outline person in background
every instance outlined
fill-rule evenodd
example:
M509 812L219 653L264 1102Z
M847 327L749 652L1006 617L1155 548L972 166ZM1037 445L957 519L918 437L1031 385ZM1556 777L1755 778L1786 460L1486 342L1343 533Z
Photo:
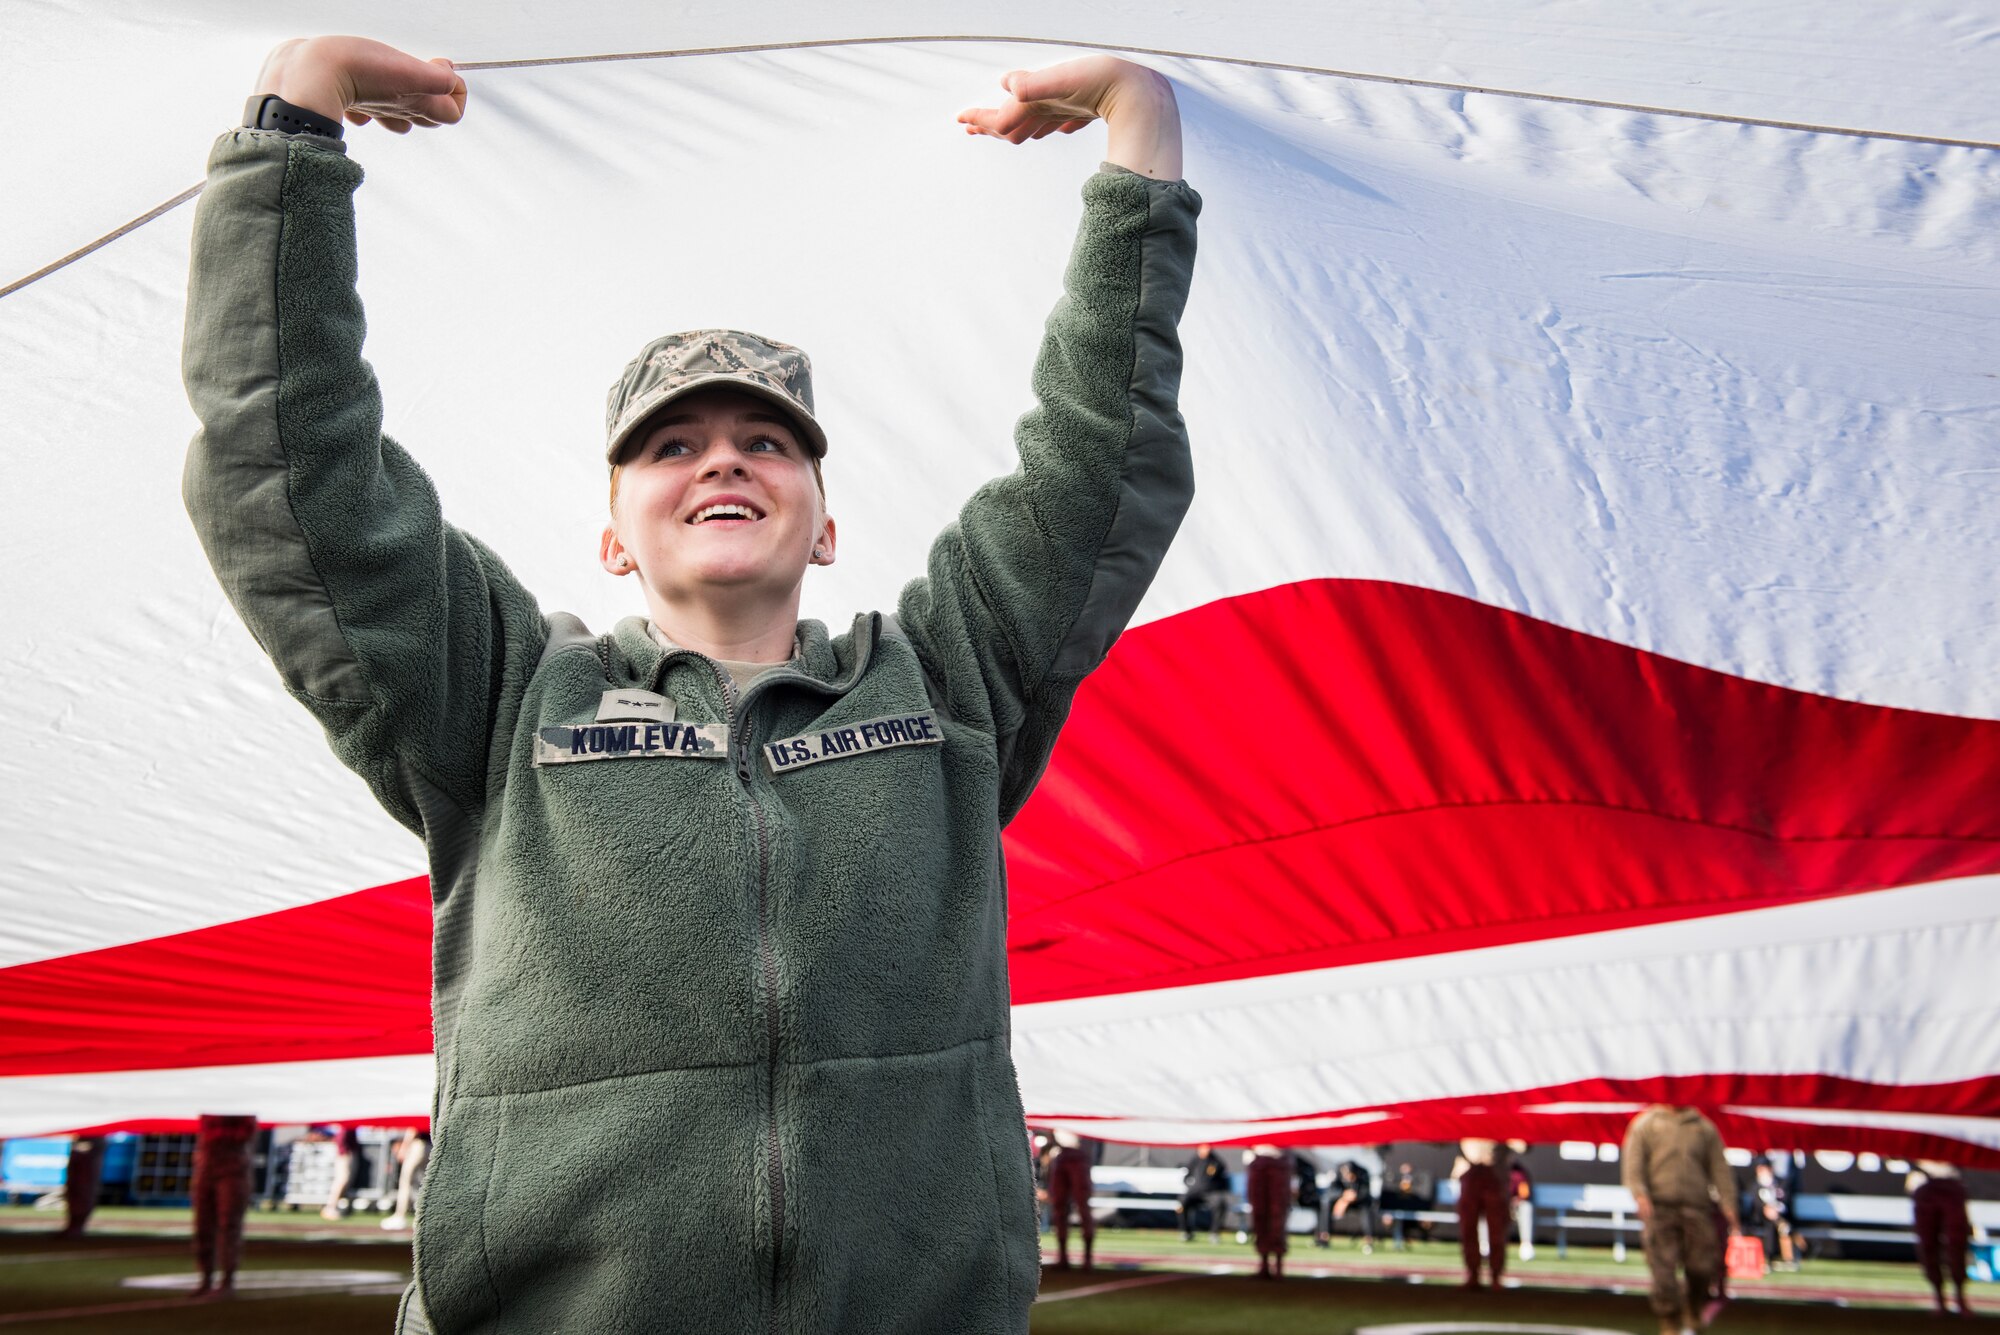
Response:
M60 1236L73 1239L82 1236L96 1205L101 1184L104 1139L101 1135L85 1133L71 1138L65 1178L65 1200L66 1224Z
M1800 1229L1799 1205L1803 1192L1803 1183L1806 1155L1802 1150L1792 1150L1777 1161L1777 1177L1784 1194L1786 1219L1792 1235L1794 1260L1800 1264L1811 1255L1812 1249L1811 1241Z
M270 1169L264 1173L264 1203L257 1208L271 1211L284 1208L284 1196L292 1185L292 1154L307 1135L303 1135L282 1146L274 1136L270 1141Z
M1488 1241L1484 1254L1492 1286L1498 1289L1504 1275L1509 1199L1504 1188L1509 1179L1512 1151L1504 1142L1475 1138L1460 1141L1460 1165L1455 1172L1461 1186L1457 1210L1461 1252L1467 1276L1463 1287L1474 1289L1481 1288L1481 1245L1478 1225L1485 1222Z
M1193 1241L1195 1228L1194 1211L1205 1207L1208 1211L1211 1242L1218 1242L1229 1197L1229 1173L1225 1163L1209 1144L1200 1144L1184 1168L1184 1190L1177 1209L1184 1241Z
M1073 1209L1079 1218L1082 1236L1082 1269L1094 1269L1095 1222L1090 1205L1092 1190L1092 1157L1072 1131L1058 1130L1053 1134L1057 1148L1048 1166L1049 1197L1057 1243L1057 1269L1070 1269L1068 1246L1070 1216Z
M1937 1311L1941 1314L1949 1312L1945 1294L1945 1274L1950 1273L1959 1315L1972 1315L1965 1291L1970 1224L1966 1188L1957 1168L1945 1162L1918 1160L1916 1167L1923 1180L1913 1190L1914 1219L1919 1259L1926 1279L1932 1288Z
M1755 1167L1753 1184L1749 1193L1751 1209L1745 1216L1763 1237L1768 1263L1774 1268L1797 1270L1786 1192L1768 1160L1760 1160Z
M1534 1259L1534 1228L1533 1177L1520 1155L1527 1149L1523 1142L1509 1142L1513 1155L1510 1163L1508 1195L1515 1218L1519 1241L1519 1259L1525 1262Z
M1050 1165L1058 1149L1052 1136L1041 1131L1030 1135L1031 1156L1034 1168L1035 1194L1038 1210L1039 1233L1049 1233L1052 1225L1052 1213L1050 1205Z
M1721 1268L1721 1245L1711 1217L1711 1205L1722 1208L1731 1237L1739 1232L1736 1183L1715 1124L1693 1107L1656 1104L1643 1109L1631 1122L1621 1152L1622 1183L1632 1193L1643 1228L1643 1244L1651 1274L1651 1301L1662 1335L1680 1335L1687 1330L1705 1330L1720 1306L1714 1296L1716 1272Z
M1407 1230L1414 1228L1424 1241L1430 1240L1432 1224L1425 1220L1408 1220L1403 1215L1431 1210L1435 1199L1428 1175L1419 1174L1410 1162L1402 1162L1384 1182L1380 1196L1380 1209L1390 1216L1393 1245L1398 1250L1407 1249Z
M1294 1199L1296 1204L1308 1210L1318 1220L1324 1197L1319 1184L1317 1163L1305 1152L1294 1152L1292 1158L1294 1177ZM1327 1245L1315 1233L1315 1246Z
M398 1230L409 1227L417 1205L421 1174L428 1159L431 1141L429 1132L410 1127L394 1149L394 1160L398 1167L397 1176L398 1184L394 1211L380 1224L384 1230Z
M1372 1254L1377 1218L1377 1202L1374 1195L1372 1177L1365 1165L1354 1159L1340 1163L1326 1198L1327 1203L1322 1215L1320 1229L1322 1244L1330 1246L1334 1225L1351 1210L1357 1213L1360 1249L1365 1254Z
M200 1280L194 1296L232 1295L242 1248L245 1218L252 1192L250 1143L259 1129L256 1116L204 1114L199 1118L191 1192L194 1214L194 1251Z
M1247 1168L1245 1193L1259 1262L1258 1278L1282 1279L1284 1257L1288 1243L1287 1224L1295 1195L1295 1169L1274 1145L1254 1146L1254 1155Z
M360 1156L359 1127L352 1123L340 1125L333 1134L336 1151L335 1166L328 1197L320 1212L323 1219L336 1220L341 1218L347 1204L346 1198L351 1187L355 1185Z

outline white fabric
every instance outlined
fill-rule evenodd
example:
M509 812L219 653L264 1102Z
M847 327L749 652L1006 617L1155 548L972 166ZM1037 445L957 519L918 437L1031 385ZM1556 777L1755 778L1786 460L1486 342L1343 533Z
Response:
M866 0L834 6L779 0L752 6L697 5L684 0L648 6L579 0L555 8L333 0L296 12L248 0L192 0L124 12L79 0L10 6L0 82L0 123L34 129L8 145L8 189L0 192L0 286L140 215L199 179L201 144L248 95L265 51L282 39L313 31L367 33L423 54L478 62L914 34L977 34L1110 43L1747 116L1960 138L1994 138L1990 90L2000 78L1987 11L1959 0L1923 0L1888 7L1859 0L1762 0L1761 4L1695 8L1652 0L1582 13L1568 0L1357 0L1320 12L1281 0L1189 7L1116 0L1018 0L1002 9L960 1ZM107 164L107 146L128 138L111 118L133 114L143 150Z
M2000 153L1713 123L1185 60L1156 61L1180 83L1193 181L1209 200L1186 338L1200 497L1140 620L1299 579L1367 576L1439 589L1759 681L1879 704L1999 718L1992 350L2000 341ZM887 605L962 498L1012 459L1007 435L1099 142L1096 132L1019 151L962 139L952 113L992 97L997 72L1058 58L1048 46L888 44L475 73L467 123L403 141L361 130L363 287L392 430L434 471L451 517L492 543L543 598L602 627L639 607L591 558L602 517L601 393L633 348L671 327L740 324L814 352L842 561L809 581L809 616ZM335 763L222 600L181 514L176 487L189 418L176 367L191 208L180 208L0 301L7 641L0 653L0 967L222 922L422 873L422 852ZM1781 1070L1920 1084L2000 1070L1989 880L1487 951L1021 1009L1015 1031L1030 1110L1088 1112L1116 1091L1131 1139L1335 1109L1615 1075ZM1989 140L1997 45L1979 6L1776 0L1695 12L1653 0L1586 17L1564 0L1366 0L1315 13L1272 1L1198 9L1029 2L1005 14L1012 31L1777 119ZM80 247L191 185L288 14L234 0L122 15L59 0L8 15L0 105L16 131L0 196L0 286ZM316 8L312 21L474 61L989 28L991 8L883 3L696 11L594 4L501 12L369 2ZM266 1118L393 1115L422 1108L430 1059L8 1080L0 1132L251 1105ZM64 109L107 102L137 126Z
M0 1139L100 1124L106 1121L190 1120L207 1113L252 1113L267 1123L358 1122L428 1116L435 1074L431 1055L12 1078L0 1082Z
M1991 986L1990 965L2000 954L2000 879L1987 877L1602 933L1263 978L1014 1007L1013 1052L1030 1116L1092 1110L1112 1088L1128 1117L1225 1121L1494 1094L1599 1077L1832 1074L1894 1086L1976 1079L2000 1068L2000 994Z
M2000 154L1720 126L1189 62L1163 62L1182 86L1193 178L1210 200L1186 339L1201 496L1140 619L1294 579L1362 575L1440 588L1734 673L1849 698L1967 714L2000 715L2000 633L1986 477L2000 411L1991 392ZM510 71L475 76L474 114L458 129L402 140L359 131L364 288L391 427L434 471L451 517L491 542L546 601L604 626L636 606L591 559L604 501L596 454L603 387L635 346L668 327L737 323L814 350L843 559L809 581L807 612L842 624L854 608L886 605L965 494L1010 462L1008 431L1098 144L1084 136L1018 151L958 136L951 114L989 92L994 70L1050 58L1040 47L873 46ZM19 798L0 807L0 904L11 909L0 965L228 920L420 873L421 852L335 764L219 597L177 503L180 444L192 427L175 371L189 209L179 210L0 302L0 400L9 404L11 524L0 595L21 635L0 662L0 781Z

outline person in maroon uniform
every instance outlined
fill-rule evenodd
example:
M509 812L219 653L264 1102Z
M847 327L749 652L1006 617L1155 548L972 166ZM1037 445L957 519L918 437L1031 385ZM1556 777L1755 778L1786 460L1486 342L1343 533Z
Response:
M1255 1244L1259 1259L1259 1278L1281 1279L1283 1262L1288 1240L1286 1226L1294 1196L1294 1175L1292 1166L1274 1145L1260 1145L1246 1172L1246 1198L1251 1213Z
M101 1185L104 1137L94 1134L79 1134L71 1139L65 1182L66 1223L61 1235L68 1238L81 1237L95 1208Z
M1959 1314L1970 1315L1965 1293L1970 1225L1966 1188L1955 1166L1936 1161L1918 1161L1917 1166L1926 1179L1912 1193L1919 1258L1926 1278L1933 1289L1938 1312L1948 1313L1944 1282L1947 1271L1952 1279Z
M1488 1245L1486 1257L1493 1287L1499 1288L1505 1268L1509 1205L1505 1184L1509 1181L1512 1151L1506 1144L1486 1139L1465 1139L1459 1144L1464 1167L1459 1177L1460 1192L1456 1210L1467 1288L1481 1288L1481 1255L1478 1223L1483 1219L1487 1223Z
M1095 1224L1090 1205L1092 1185L1090 1156L1073 1133L1058 1130L1056 1137L1058 1148L1049 1164L1049 1192L1057 1243L1059 1269L1070 1269L1068 1246L1070 1214L1073 1207L1080 1221L1082 1236L1082 1265L1085 1270L1093 1269Z
M192 1183L197 1267L201 1277L195 1295L232 1293L241 1250L245 1216L251 1195L251 1166L250 1143L259 1128L256 1116L204 1115L200 1116Z

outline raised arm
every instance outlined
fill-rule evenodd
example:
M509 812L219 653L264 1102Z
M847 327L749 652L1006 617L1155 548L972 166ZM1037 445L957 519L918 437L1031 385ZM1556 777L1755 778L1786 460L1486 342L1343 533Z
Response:
M465 813L480 809L495 710L509 679L533 664L546 631L533 602L489 552L443 522L432 485L412 459L382 433L382 404L374 375L361 355L365 324L357 289L352 193L362 176L338 139L243 129L218 139L195 223L184 353L185 384L202 427L190 447L183 484L185 502L221 584L291 691L322 722L339 757L364 776L397 819L419 830L439 797ZM287 44L274 53L254 87L330 119L380 120L391 128L455 120L464 106L464 83L448 69L359 38L329 38Z
M1083 222L1032 374L1036 406L1016 424L1020 467L980 489L932 548L927 577L905 590L898 612L955 718L991 731L1002 770L1000 818L1010 819L1039 778L1078 682L1100 662L1142 599L1193 495L1192 465L1178 398L1182 358L1177 328L1191 280L1199 197L1179 180L1180 141L1171 85L1149 70L1104 56L1005 77L1010 96L1000 107L962 113L968 131L1017 143L1075 129L1101 115L1121 156L1085 183Z

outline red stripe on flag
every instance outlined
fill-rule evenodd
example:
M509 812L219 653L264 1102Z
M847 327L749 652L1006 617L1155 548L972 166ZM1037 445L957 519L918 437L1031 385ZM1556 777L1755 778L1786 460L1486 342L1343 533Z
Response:
M1043 782L1007 834L1014 1000L1036 1002L1255 976L1535 940L2000 870L2000 723L1854 703L1743 680L1443 593L1375 581L1324 580L1237 597L1131 630L1082 689Z
M1619 1143L1637 1108L1656 1102L1698 1107L1716 1121L1727 1145L1752 1150L1799 1148L1862 1151L1909 1158L1937 1158L1970 1167L2000 1168L2000 1149L1921 1129L1921 1119L1903 1128L1787 1120L1778 1110L1795 1109L1837 1118L1845 1111L1861 1116L1905 1114L1913 1119L1943 1116L1992 1118L2000 1107L2000 1076L1926 1085L1885 1085L1826 1075L1794 1073L1715 1073L1629 1079L1594 1078L1536 1089L1290 1114L1266 1128L1231 1137L1205 1135L1191 1124L1187 1136L1152 1140L1153 1144L1310 1145L1445 1141L1471 1136L1542 1143L1565 1140ZM1068 1116L1030 1110L1030 1124L1060 1123L1084 1134L1131 1141L1118 1118ZM1318 1119L1349 1119L1366 1118L1331 1128L1311 1124ZM1769 1117L1750 1116L1732 1109L1772 1109ZM1607 1108L1560 1108L1564 1105L1615 1105Z
M0 1076L231 1065L427 1053L432 1047L430 1008L430 906L426 878L418 877L283 911L140 942L0 969Z
M1007 833L1014 1001L1035 1002L1264 975L1573 934L2000 870L2000 723L1856 704L1745 681L1442 593L1371 581L1315 581L1231 599L1130 631L1083 688L1042 785ZM422 877L256 918L0 971L0 1076L400 1055L429 1051L429 901Z

